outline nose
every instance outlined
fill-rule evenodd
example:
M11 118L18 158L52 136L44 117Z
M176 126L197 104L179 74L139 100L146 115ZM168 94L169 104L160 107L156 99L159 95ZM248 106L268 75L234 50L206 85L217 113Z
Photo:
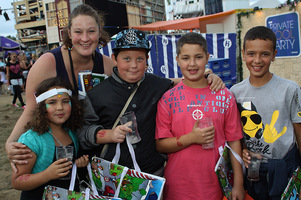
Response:
M89 36L87 32L84 32L82 36L82 41L86 42L87 41L89 40Z
M62 110L63 108L63 103L62 102L58 102L57 105L57 110Z
M261 62L261 56L257 54L256 56L255 54L254 61L254 62L259 63Z
M191 66L195 66L196 64L194 57L193 59L192 57L189 61L189 65Z
M133 68L137 68L138 64L138 61L134 60L132 60L130 65L132 69Z

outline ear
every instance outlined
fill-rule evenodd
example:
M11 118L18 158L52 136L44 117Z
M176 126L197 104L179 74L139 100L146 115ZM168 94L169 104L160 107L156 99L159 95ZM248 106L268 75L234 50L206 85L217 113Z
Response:
M245 52L243 48L241 52L242 53L243 59L243 61L247 60L245 58Z
M68 30L68 35L70 39L71 37L71 32L69 28Z
M275 57L276 57L278 51L276 50L278 49L275 49L272 60L274 62L275 61Z
M99 28L99 39L101 36L101 25Z
M117 59L116 61L117 57L116 58L113 52L111 55L111 59L112 59L115 66L117 66Z
M208 63L210 55L208 51L207 53L206 58L206 63Z

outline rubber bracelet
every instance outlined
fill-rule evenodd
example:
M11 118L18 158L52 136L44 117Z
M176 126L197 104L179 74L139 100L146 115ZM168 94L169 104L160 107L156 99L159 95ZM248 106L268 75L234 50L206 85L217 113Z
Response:
M207 74L206 73L204 77L205 77L206 80L210 74L210 73Z

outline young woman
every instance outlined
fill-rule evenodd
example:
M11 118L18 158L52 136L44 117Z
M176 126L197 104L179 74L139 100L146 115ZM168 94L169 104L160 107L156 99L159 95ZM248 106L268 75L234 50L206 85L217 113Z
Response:
M15 107L19 107L16 103L17 98L18 98L20 102L23 109L25 109L25 104L22 97L23 84L23 80L22 69L20 66L19 60L18 62L17 59L17 54L14 52L13 51L10 55L10 61L6 63L6 74L8 82L7 83L8 85L12 85L13 86L14 94L12 104Z

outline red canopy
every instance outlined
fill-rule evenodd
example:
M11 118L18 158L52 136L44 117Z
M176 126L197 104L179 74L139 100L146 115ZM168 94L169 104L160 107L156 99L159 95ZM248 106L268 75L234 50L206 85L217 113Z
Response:
M217 18L221 17L235 13L235 10L231 10L229 11L223 12L210 15L208 15L197 17L181 19L176 20L164 21L160 21L149 24L147 24L139 26L133 26L132 28L144 31L154 31L173 30L180 30L195 29L200 28L200 24L202 20L203 21Z

